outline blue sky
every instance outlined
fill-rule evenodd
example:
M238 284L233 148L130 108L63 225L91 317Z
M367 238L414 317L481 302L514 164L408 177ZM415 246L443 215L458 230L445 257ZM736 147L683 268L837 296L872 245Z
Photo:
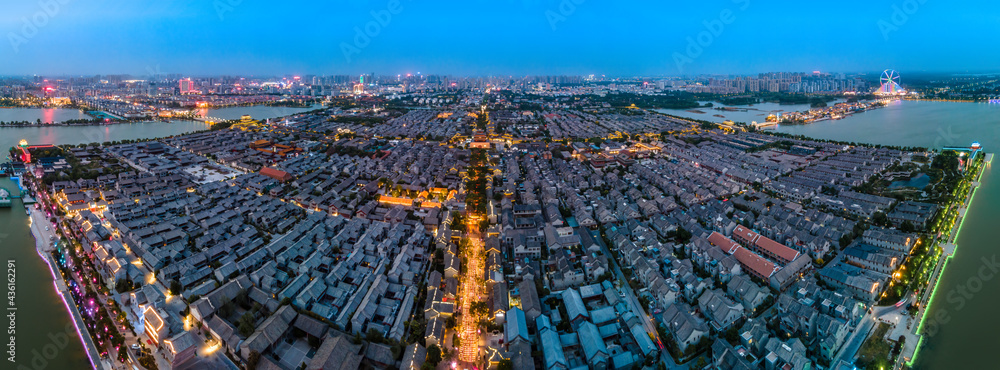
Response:
M1000 52L995 32L1000 21L1000 9L992 2L915 0L818 2L746 0L698 1L496 0L440 1L400 0L390 13L390 0L302 1L215 0L183 1L88 0L5 1L0 10L0 74L148 74L152 72L193 74L393 74L418 72L460 75L592 74L615 76L713 73L738 74L772 71L878 71L890 67L902 72L935 71L973 72L994 71ZM370 42L355 42L357 30L368 28ZM392 16L380 25L371 12Z

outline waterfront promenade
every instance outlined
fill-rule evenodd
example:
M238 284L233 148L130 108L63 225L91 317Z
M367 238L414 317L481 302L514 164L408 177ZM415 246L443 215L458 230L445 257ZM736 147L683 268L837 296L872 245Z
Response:
M112 364L107 361L103 361L95 344L86 330L85 323L70 294L69 289L61 275L60 271L50 253L53 249L52 239L58 239L54 228L45 229L50 223L42 212L30 207L31 231L34 238L38 255L48 266L53 277L54 287L67 309L72 319L76 332L82 343L92 368L96 368L98 363L103 370L112 370Z
M921 333L925 323L926 313L930 308L937 290L938 284L946 269L948 263L954 255L958 248L957 242L968 208L972 205L976 192L980 185L985 170L990 167L994 154L988 152L960 206L959 216L948 236L947 242L942 243L943 250L928 285L933 289L926 289L918 302L919 309L913 320L919 324L913 325L907 337L917 337L916 341L908 340L901 352L901 361L897 361L894 367L898 369L904 364L908 367L912 367L925 337Z

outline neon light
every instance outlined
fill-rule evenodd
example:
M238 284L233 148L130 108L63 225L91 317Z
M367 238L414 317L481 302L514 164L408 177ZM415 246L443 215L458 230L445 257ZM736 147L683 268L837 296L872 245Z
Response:
M52 263L42 255L41 251L36 248L36 252L46 263L53 277L53 285L56 292L64 304L69 314L70 312L70 319L74 326L83 347L88 348L87 355L88 360L91 364L91 368L97 368L92 358L88 347L82 335L82 329L77 326L77 321L73 315L70 307L65 298L65 295L59 291L58 286L55 279L62 279L56 276L55 272L52 268Z
M943 276L950 261L959 248L955 243L955 252L947 256L944 261L932 291L926 307L924 309L924 313L921 317L917 329L917 333L922 332L926 318L929 313L935 298L938 287ZM906 364L908 367L912 367L916 360L922 345L924 335L920 335L912 357ZM972 194L968 200L968 206L966 210L966 216L971 208L975 195L978 190L979 186L973 189ZM957 237L960 232L966 217L963 218L959 225L954 239L957 243ZM978 173L977 180L981 178L987 166L985 162Z

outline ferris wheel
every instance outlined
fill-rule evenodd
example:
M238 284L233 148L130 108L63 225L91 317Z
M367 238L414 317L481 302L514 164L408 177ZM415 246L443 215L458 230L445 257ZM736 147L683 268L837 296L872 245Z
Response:
M897 71L890 69L886 69L882 74L880 80L881 84L884 85L888 82L891 82L898 86L899 82L899 75Z
M894 95L903 93L903 89L899 84L899 74L897 71L890 69L885 69L881 75L880 80L881 85L876 94L883 95Z

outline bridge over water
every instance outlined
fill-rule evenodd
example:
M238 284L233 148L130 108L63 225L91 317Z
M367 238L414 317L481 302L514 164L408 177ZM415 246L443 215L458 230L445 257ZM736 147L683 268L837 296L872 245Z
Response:
M219 118L215 117L196 117L198 116L194 117L194 120L204 122L212 122L216 123L226 121L226 119Z

